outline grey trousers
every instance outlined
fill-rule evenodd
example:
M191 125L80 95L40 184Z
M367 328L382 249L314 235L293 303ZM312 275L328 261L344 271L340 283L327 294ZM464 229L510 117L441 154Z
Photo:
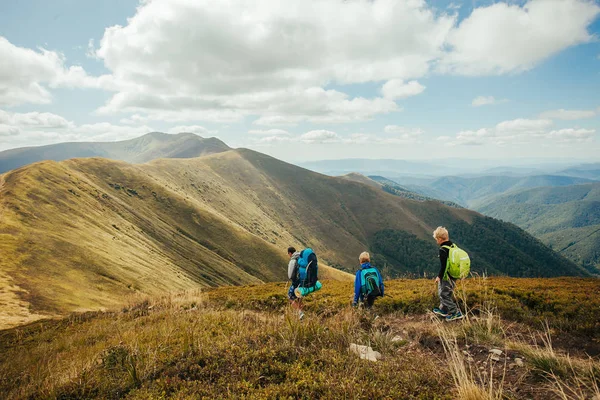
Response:
M445 312L449 314L453 314L457 312L458 308L454 300L453 296L453 292L456 284L453 279L449 278L449 280L441 280L438 284L438 294L440 298L440 309Z

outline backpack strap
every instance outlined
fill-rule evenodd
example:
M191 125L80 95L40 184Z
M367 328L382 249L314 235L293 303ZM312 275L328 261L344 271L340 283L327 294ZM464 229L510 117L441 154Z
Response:
M446 262L446 266L444 272L443 278L444 280L448 280L448 268L450 260L450 254L452 249L456 247L456 244L453 243L452 246L444 245L440 247L445 248L448 250L448 257Z

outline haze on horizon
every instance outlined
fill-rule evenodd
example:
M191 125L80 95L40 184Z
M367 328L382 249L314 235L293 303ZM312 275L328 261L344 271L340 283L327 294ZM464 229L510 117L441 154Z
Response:
M480 1L476 2L364 0L289 1L278 5L266 0L221 2L166 0L84 2L25 0L0 3L0 150L72 141L113 141L131 139L155 130L168 133L191 132L206 137L216 137L233 147L247 147L290 162L352 158L430 160L456 159L493 160L492 165L529 165L535 162L587 162L599 160L598 125L600 121L600 4L595 0Z

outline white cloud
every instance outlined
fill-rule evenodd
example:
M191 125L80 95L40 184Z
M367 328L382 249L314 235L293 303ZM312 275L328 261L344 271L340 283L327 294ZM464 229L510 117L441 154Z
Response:
M76 141L110 141L130 139L154 130L146 125L134 126L124 126L114 125L106 122L100 123L78 125L56 114L35 112L25 113L17 113L0 110L0 142L5 149L8 145L11 148L34 145L42 145L61 142Z
M12 126L0 123L0 137L17 136L20 132L19 128Z
M145 0L126 25L107 28L95 54L112 73L112 80L102 76L93 82L73 70L69 81L90 87L94 85L118 91L98 112L102 114L135 113L152 120L234 122L249 116L256 116L255 124L266 126L294 126L301 122L326 123L344 123L368 120L378 115L402 110L393 101L422 93L425 88L416 80L430 72L433 64L439 71L461 74L489 74L510 73L529 69L552 54L592 38L587 29L600 7L583 0L531 0L522 7L501 3L476 9L456 27L457 16L441 12L422 0L396 1L291 0L275 5L269 0L248 3L224 0L216 8L211 1ZM341 85L385 81L381 91L383 97L369 99L351 96L341 91L324 89L330 83Z
M574 120L590 118L594 117L600 113L600 108L597 110L567 110L563 109L547 111L540 114L539 117L542 118L552 119L569 120Z
M488 144L500 146L508 145L519 146L542 140L546 145L551 141L559 143L571 143L587 141L591 140L596 133L596 129L570 128L555 130L550 130L553 124L551 120L545 119L516 119L499 123L493 128L484 128L476 130L467 130L459 132L454 139L450 138L451 145L481 145ZM437 139L442 141L442 136ZM443 141L449 138L443 137Z
M547 119L520 119L504 121L496 125L496 132L499 134L521 134L536 133L541 132L548 128L553 124L551 120Z
M486 139L494 135L494 133L487 129L483 128L478 130L468 130L459 132L456 137L456 141L452 144L463 145L483 145Z
M596 131L595 129L577 129L569 128L567 129L555 130L548 133L546 136L551 139L556 139L560 142L577 142L588 141L595 135Z
M74 127L73 123L58 115L50 113L44 113L36 112L22 113L8 112L0 109L0 124L10 125L15 126L20 128L25 127L50 128L60 129Z
M479 96L474 99L473 100L471 104L473 107L477 107L487 105L493 105L500 104L508 102L508 100L506 99L497 99L493 96Z
M306 133L300 136L300 141L307 143L333 143L337 142L341 139L339 135L333 131L325 130L314 130Z
M12 106L26 103L43 104L51 102L51 93L41 85L52 80L60 70L62 66L62 61L58 54L44 50L36 51L15 46L4 37L0 36L0 106Z
M419 82L414 80L406 83L401 79L393 79L386 82L383 86L381 90L384 98L394 100L398 99L402 99L408 97L417 95L421 93L425 90L425 86L421 85Z
M389 89L390 98L354 98L343 92L323 89L330 83L347 84L386 81L394 82L423 76L429 69L429 63L442 54L445 37L454 24L454 17L439 14L422 1L397 2L393 1L291 0L284 5L265 0L248 3L224 0L216 7L210 1L150 0L142 3L126 26L114 26L107 29L95 54L114 75L113 83L105 82L104 87L114 85L120 89L98 112L110 114L124 112L153 115L158 112L170 112L171 120L204 119L225 110L237 114L238 120L249 115L259 116L255 124L271 126L293 125L299 121L334 123L368 120L379 114L400 110L392 98L401 98L422 91L423 87L415 81L409 81L401 91Z
M298 139L285 136L275 135L277 136L271 136L261 137L254 140L254 143L259 144L266 145L284 143L296 141Z
M280 129L271 129L267 130L251 130L247 132L251 135L266 136L272 136L270 137L276 136L289 135L291 134L287 131Z
M545 59L571 46L591 41L594 37L586 29L594 21L600 11L600 7L592 1L582 0L530 0L522 6L503 3L496 3L486 7L477 8L450 33L447 40L451 50L443 57L439 66L439 71L464 75L483 75L513 73L530 69Z
M37 51L16 46L8 41L5 37L0 36L0 106L14 106L24 104L46 104L51 102L52 96L48 88L65 87L80 87L101 88L114 90L116 86L113 76L109 75L98 77L89 77L81 66L65 67L65 57L59 53L41 48Z

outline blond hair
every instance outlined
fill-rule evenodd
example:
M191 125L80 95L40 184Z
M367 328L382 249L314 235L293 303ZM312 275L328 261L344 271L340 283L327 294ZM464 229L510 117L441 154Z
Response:
M449 238L448 230L444 227L443 226L439 226L434 230L433 234L433 238L436 239L441 239L448 240Z
M366 262L370 262L370 254L367 252L362 252L359 256L359 262L362 263Z

